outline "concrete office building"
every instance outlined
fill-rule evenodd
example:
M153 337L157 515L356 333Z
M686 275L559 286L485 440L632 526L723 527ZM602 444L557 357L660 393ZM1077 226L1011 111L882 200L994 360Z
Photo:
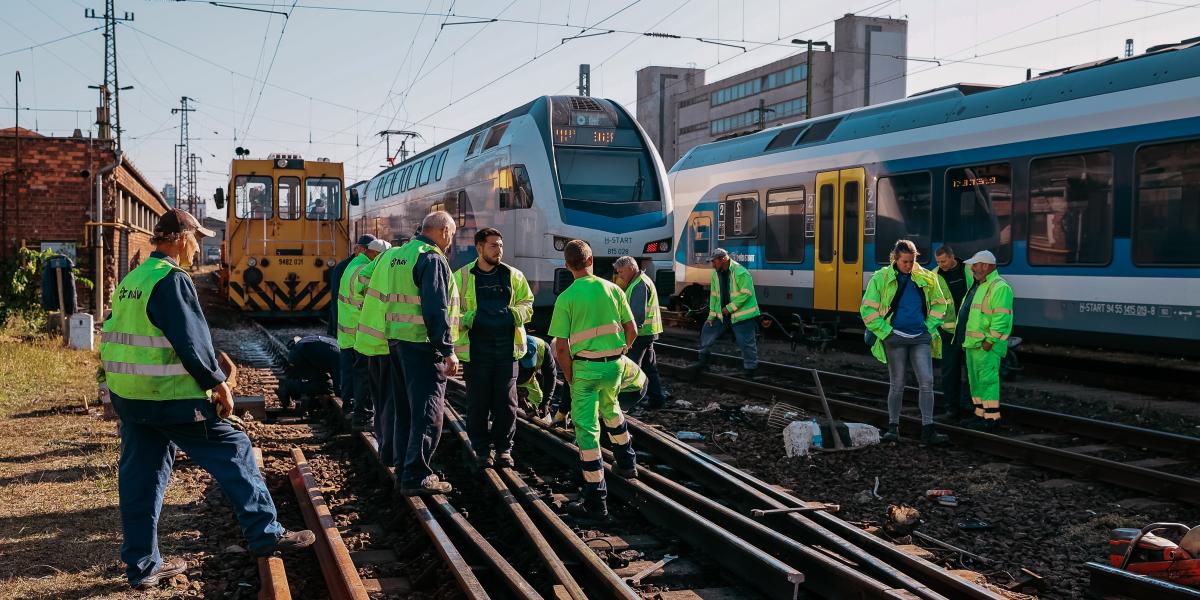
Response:
M811 85L811 113L813 117L906 97L907 20L847 15L835 21L835 32L831 50L813 48L811 59L806 49L778 61L711 83L706 83L704 69L652 66L639 70L637 80L637 119L656 146L668 168L693 147L708 142L804 119L809 108L809 89Z

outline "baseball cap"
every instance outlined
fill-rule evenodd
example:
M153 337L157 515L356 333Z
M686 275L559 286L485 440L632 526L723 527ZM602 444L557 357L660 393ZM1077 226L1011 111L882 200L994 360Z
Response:
M711 254L708 260L710 261L720 258L727 258L729 255L728 251L722 248L716 248Z
M383 253L392 247L388 241L380 239L375 239L367 245L367 249L373 251Z
M203 227L197 219L187 211L177 208L172 208L162 215L154 228L155 235L184 233L188 231L194 231L205 237L212 237L216 234L211 230Z
M996 258L992 252L985 250L983 250L978 252L969 259L965 260L964 264L970 265L978 263L995 265L997 263Z
M368 247L371 243L377 240L376 236L369 234L364 234L357 239L356 244L364 247Z

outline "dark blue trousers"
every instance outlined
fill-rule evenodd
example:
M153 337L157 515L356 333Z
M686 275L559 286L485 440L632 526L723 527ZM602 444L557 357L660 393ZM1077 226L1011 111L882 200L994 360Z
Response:
M341 348L339 355L339 384L336 389L336 393L342 399L343 412L350 413L355 405L358 403L358 397L354 392L354 371L353 373L355 351L351 348Z
M517 365L515 361L498 362L478 359L464 364L464 375L467 386L468 411L466 417L468 434L472 447L481 457L485 457L492 446L498 454L512 451L516 429L517 411L517 398L516 387Z
M953 334L945 331L941 331L942 343L941 373L944 410L965 414L973 414L974 406L971 399L969 386L965 380L965 355L961 343L957 345L952 344Z
M433 472L430 462L441 437L445 394L447 378L441 369L441 361L428 343L397 342L391 346L392 355L398 358L402 366L404 383L407 393L407 404L396 403L396 416L397 478L402 489L420 487L422 480Z
M356 416L365 419L371 418L375 411L369 383L370 377L367 357L351 348L342 350L344 358L347 354L351 357L352 369L349 377L351 390L350 392L354 400L353 411Z
M172 472L175 446L183 450L197 464L214 477L230 502L250 549L273 547L284 530L277 518L277 513L266 485L253 458L251 442L245 434L219 418L203 421L164 425L120 422L121 450L119 465L119 498L123 535L121 553L129 583L135 585L158 569L162 563L157 537L157 528L165 491Z
M366 357L369 375L371 397L375 399L374 406L375 410L374 433L379 448L380 460L385 465L400 468L401 464L396 444L396 409L398 405L407 406L407 402L402 370L397 360L390 354Z

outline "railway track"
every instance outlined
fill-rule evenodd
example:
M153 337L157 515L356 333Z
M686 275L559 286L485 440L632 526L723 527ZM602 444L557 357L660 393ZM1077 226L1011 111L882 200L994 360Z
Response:
M940 423L937 429L951 436L955 443L991 454L1192 504L1200 504L1200 480L1194 476L1199 471L1200 438L1174 434L1014 405L1004 404L1005 419L1020 428L1014 435L995 435ZM771 380L771 384L709 372L701 375L699 381L735 391L743 395L769 401L782 401L810 410L821 411L821 397L813 378L818 378L834 414L840 419L885 424L887 415L885 401L889 382L784 364L760 361L759 372ZM698 353L693 349L659 342L656 347L661 356L694 361ZM741 358L713 353L710 364L740 368ZM688 377L684 367L660 361L660 369L669 376ZM904 415L901 424L902 430L914 434L919 431L920 418ZM917 388L907 387L906 398L915 404ZM1090 443L1079 443L1081 437Z

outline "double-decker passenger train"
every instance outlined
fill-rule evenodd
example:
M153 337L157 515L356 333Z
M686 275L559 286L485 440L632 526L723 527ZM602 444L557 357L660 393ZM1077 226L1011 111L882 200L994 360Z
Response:
M273 154L266 159L234 159L230 168L228 205L226 209L224 191L219 188L215 197L218 208L226 210L227 221L222 249L221 288L228 301L240 309L257 316L322 316L333 295L328 282L328 271L349 253L348 222L343 181L343 165L326 160L308 161L297 155Z
M671 203L664 166L636 121L614 101L588 97L544 96L499 116L376 174L366 186L354 216L354 236L370 233L396 244L411 239L422 218L434 210L446 210L457 218L458 229L450 260L455 269L475 258L473 235L483 227L495 227L505 235L505 260L524 272L535 295L535 306L548 306L573 279L563 265L562 250L572 238L587 241L594 250L597 275L611 274L612 264L621 254L635 256L665 294L673 291Z
M947 243L961 260L984 248L993 251L1014 290L1016 334L1073 343L1094 343L1188 354L1200 353L1200 78L1200 38L1149 49L1145 54L1062 69L1007 87L956 85L889 103L816 118L698 147L686 154L670 171L675 205L677 286L709 285L708 252L722 245L753 272L760 303L780 312L839 321L844 326L860 326L857 312L864 287L873 270L888 263L888 251L899 237L914 240L929 268L936 248Z

